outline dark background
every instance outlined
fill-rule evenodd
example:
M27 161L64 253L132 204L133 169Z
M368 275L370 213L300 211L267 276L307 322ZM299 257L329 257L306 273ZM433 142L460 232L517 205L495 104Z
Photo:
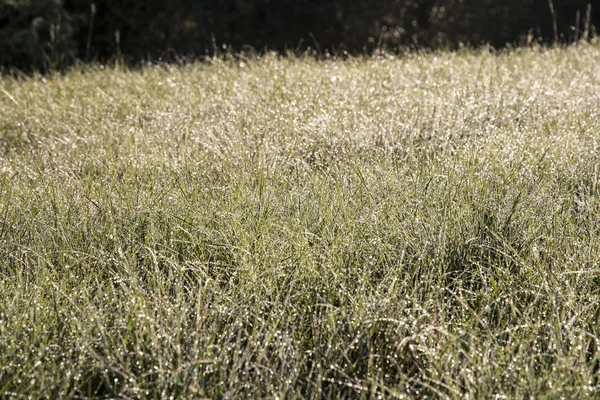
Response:
M259 0L0 0L0 65L5 68L38 69L67 66L78 59L85 61L114 59L117 55L129 62L160 59L168 61L184 56L193 57L223 52L223 44L227 45L227 51L257 50L303 51L309 48L323 55L326 51L336 54L344 52L361 53L383 47L393 50L413 48L454 48L462 44L473 46L489 44L497 48L510 44L521 45L533 42L554 43L568 43L582 38L588 21L590 37L596 34L594 28L600 21L600 2L585 0L552 0L557 29L547 0ZM588 20L588 4L592 8Z

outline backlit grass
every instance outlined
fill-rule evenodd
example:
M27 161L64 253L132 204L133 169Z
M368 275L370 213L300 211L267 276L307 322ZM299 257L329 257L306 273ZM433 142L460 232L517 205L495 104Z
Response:
M141 71L95 65L45 77L0 77L0 397L272 398L597 398L600 394L600 46L592 44L560 49L523 49L497 53L478 51L328 61L270 56L179 66L145 66Z

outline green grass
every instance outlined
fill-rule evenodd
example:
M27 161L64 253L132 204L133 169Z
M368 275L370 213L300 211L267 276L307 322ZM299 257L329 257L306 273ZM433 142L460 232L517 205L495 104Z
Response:
M600 46L593 44L557 49L532 48L496 53L477 51L326 61L265 56L261 59L127 69L94 65L47 77L0 77L0 398L42 397L209 398L269 397L274 398L598 398L600 394Z

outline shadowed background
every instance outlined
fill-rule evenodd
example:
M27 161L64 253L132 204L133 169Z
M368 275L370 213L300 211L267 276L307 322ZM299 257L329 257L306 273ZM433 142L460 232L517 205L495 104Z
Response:
M238 51L247 49L284 51L313 49L321 53L341 51L362 52L384 47L390 49L455 47L461 43L471 45L490 44L496 48L508 44L524 44L533 41L574 41L594 34L594 26L599 20L600 6L595 7L587 0L509 0L500 2L489 0L352 0L348 1L320 0L172 0L167 2L160 0L95 0L0 0L0 65L24 69L66 66L78 59L85 61L110 59L118 55L131 62L161 58L168 61L180 56L200 56L222 50L225 44L229 50Z

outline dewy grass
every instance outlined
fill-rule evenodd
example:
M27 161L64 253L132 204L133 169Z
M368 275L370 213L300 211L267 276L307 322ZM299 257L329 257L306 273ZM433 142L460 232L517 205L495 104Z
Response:
M600 47L593 44L561 49L523 49L492 54L486 51L324 61L278 57L130 70L92 66L44 77L0 79L0 397L251 398L598 398L600 394L600 143Z

